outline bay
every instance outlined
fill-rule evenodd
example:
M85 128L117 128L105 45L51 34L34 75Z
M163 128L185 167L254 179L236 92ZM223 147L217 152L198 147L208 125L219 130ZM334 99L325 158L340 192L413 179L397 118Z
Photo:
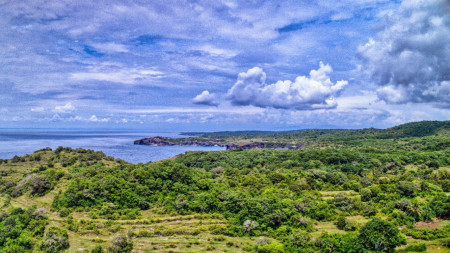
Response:
M134 163L154 161L169 158L181 153L188 151L206 151L223 150L226 148L220 147L188 146L162 146L134 145L134 140L153 136L176 137L180 137L180 133L168 132L158 132L160 133L131 130L98 130L56 129L0 129L0 159L9 159L17 155L21 156L26 154L30 154L37 150L48 147L55 149L59 146L77 148L91 149L97 151L102 151L107 155L122 159L129 162Z

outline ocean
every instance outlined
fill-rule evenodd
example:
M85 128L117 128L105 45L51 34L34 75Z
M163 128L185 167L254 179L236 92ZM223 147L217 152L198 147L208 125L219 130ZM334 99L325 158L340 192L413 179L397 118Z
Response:
M159 146L137 145L133 144L134 140L153 136L180 137L180 133L167 132L158 133L152 132L130 131L89 130L61 129L56 130L38 129L0 129L0 159L8 159L17 155L21 156L26 154L30 154L37 150L48 147L54 149L60 146L66 147L90 149L103 152L107 155L122 159L129 162L134 163L154 161L169 158L181 153L188 151L207 151L224 150L224 147L183 146Z

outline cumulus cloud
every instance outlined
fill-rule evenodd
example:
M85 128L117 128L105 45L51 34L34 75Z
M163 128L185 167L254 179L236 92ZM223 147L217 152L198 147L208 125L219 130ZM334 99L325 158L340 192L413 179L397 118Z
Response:
M209 93L209 91L205 90L200 94L198 95L193 99L193 103L196 104L198 104L212 106L218 106L219 104L216 100L215 94L213 93Z
M337 105L333 97L338 94L348 82L343 80L332 83L328 75L332 70L331 65L324 65L321 61L319 69L310 71L310 76L298 76L293 83L291 80L279 81L273 84L266 84L266 74L261 68L255 67L239 74L237 81L232 88L228 90L227 97L236 105L252 105L260 107L270 107L282 109L288 109L307 110L314 109L335 108Z
M76 109L72 104L71 102L68 103L62 106L55 106L54 111L54 112L61 113L71 113L75 111Z
M395 104L414 102L435 102L450 105L450 2L446 0L434 0L420 1L404 0L398 10L386 13L384 20L376 38L359 47L358 54L363 61L364 70L368 73L372 81L379 86L378 93L379 99Z

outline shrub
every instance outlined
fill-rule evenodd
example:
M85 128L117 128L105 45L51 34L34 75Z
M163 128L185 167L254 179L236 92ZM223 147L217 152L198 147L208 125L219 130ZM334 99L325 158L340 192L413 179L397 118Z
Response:
M112 253L127 253L131 252L133 248L133 244L132 243L131 238L128 237L124 235L118 234L112 239L112 240L108 248L108 251Z
M361 200L361 201L365 202L370 200L372 198L372 194L371 190L367 188L363 188L363 190L362 188L360 192Z
M306 247L310 240L311 239L308 233L301 231L296 231L290 235L287 241L287 243L290 247L291 246L299 248L302 247Z
M272 242L272 243L264 245L258 245L257 248L257 252L260 253L281 253L285 252L284 249L284 245L278 242Z
M32 180L31 185L31 193L35 195L41 195L43 194L52 188L52 186L51 184L46 177L42 176L38 177L34 177Z
M343 230L344 230L344 229L347 224L347 219L345 217L341 216L340 216L335 223L335 225L336 225L338 229Z
M47 253L54 253L61 252L70 247L68 239L68 236L67 231L56 227L50 227L48 230L47 234L45 239L41 245L40 249L44 252Z
M338 229L348 231L356 231L357 229L357 225L355 222L349 221L346 217L340 216L335 223Z
M420 243L418 244L414 244L408 245L405 249L406 252L425 252L427 249L427 247L425 243Z
M94 248L91 252L92 253L103 253L104 252L102 246L100 245L98 245L95 247Z
M443 238L445 239L441 239L440 242L443 246L448 247L450 247L450 238Z
M397 190L401 195L410 197L414 197L416 188L414 183L413 182L405 181L400 181L396 184Z
M243 231L247 233L251 232L252 231L258 227L260 225L256 222L251 220L246 220L245 222L244 220L243 227Z
M66 208L62 208L59 212L59 216L62 217L66 217L70 214L70 210Z
M405 199L402 199L394 203L394 207L398 209L403 211L407 211L410 206L411 206L411 202L409 200Z

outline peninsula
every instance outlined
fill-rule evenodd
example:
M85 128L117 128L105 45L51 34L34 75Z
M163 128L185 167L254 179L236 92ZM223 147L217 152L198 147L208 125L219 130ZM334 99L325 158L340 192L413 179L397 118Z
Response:
M134 145L147 145L164 146L168 145L170 146L174 145L189 146L217 146L224 147L228 150L245 149L270 149L287 150L300 149L304 144L295 145L284 143L261 142L257 141L256 142L232 143L227 142L222 139L207 139L185 138L173 138L157 136L142 139L134 141Z

